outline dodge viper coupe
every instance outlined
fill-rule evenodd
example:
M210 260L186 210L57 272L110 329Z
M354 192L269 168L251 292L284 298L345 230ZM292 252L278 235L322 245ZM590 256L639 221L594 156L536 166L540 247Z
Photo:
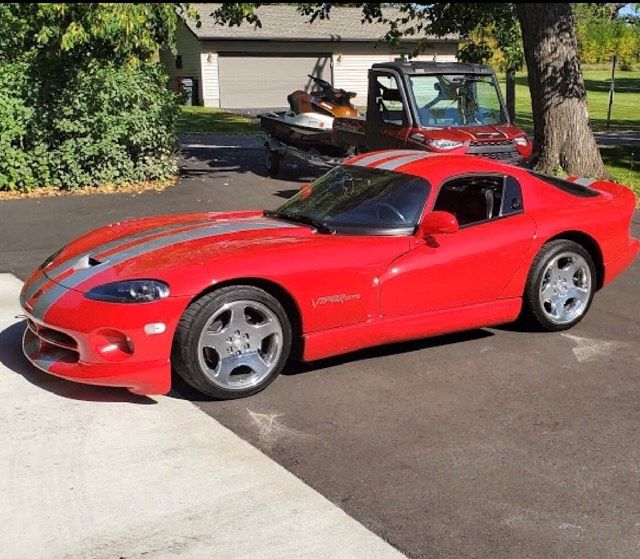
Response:
M124 387L137 394L158 394L170 391L172 370L205 395L221 399L244 397L262 390L277 377L290 356L307 362L380 344L511 322L522 315L542 330L567 330L585 317L595 293L627 268L640 250L640 242L630 236L636 197L624 186L600 180L549 177L487 159L463 155L434 155L419 151L398 150L370 153L353 158L303 187L277 210L177 215L137 219L106 226L82 236L47 258L25 283L19 299L28 319L23 341L24 354L36 367L57 376L85 383Z

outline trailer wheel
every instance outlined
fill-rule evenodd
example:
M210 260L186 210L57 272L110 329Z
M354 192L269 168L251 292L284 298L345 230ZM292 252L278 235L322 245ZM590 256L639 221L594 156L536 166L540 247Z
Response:
M265 146L265 164L266 170L269 176L274 177L278 174L281 156L279 152L271 149L267 146Z

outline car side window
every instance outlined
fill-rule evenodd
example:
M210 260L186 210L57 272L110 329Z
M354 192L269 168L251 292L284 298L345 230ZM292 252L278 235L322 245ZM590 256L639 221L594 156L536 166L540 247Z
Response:
M461 227L480 223L521 212L523 208L521 189L517 180L510 176L498 176L494 175L482 176L465 176L448 181L440 188L434 207L434 211L444 211L454 214Z
M407 123L406 113L406 109L396 76L383 74L380 74L375 77L376 81L376 104L381 120L386 123L401 126Z

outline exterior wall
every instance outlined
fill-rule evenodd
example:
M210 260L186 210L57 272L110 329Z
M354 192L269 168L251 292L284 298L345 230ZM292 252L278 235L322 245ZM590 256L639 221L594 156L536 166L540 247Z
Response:
M399 53L381 45L375 48L371 45L337 45L334 49L333 62L334 74L334 85L349 91L353 91L357 93L354 103L358 106L362 107L366 106L368 87L368 69L375 63L392 61L398 57ZM456 61L457 43L436 43L432 49L414 58L419 61L451 62Z
M201 44L202 49L200 54L201 66L201 88L202 94L200 98L201 104L207 107L220 107L220 101L219 73L218 56L217 52L207 49L206 43Z
M182 77L191 77L198 80L199 96L200 103L202 103L203 95L201 71L201 52L200 43L190 30L181 22L176 29L176 55L167 50L161 50L160 55L160 60L165 66L173 84L176 85L176 80ZM176 56L178 55L182 56L182 69L176 68Z
M354 101L357 106L365 106L367 94L367 71L373 63L393 60L398 57L398 51L393 52L382 42L362 43L275 41L198 41L182 23L177 30L177 49L183 60L183 69L178 71L175 67L175 58L171 53L161 52L161 59L173 80L178 76L192 76L198 78L200 103L210 107L220 107L219 63L219 54L241 53L265 55L272 54L276 55L291 54L301 55L310 54L325 54L332 55L332 74L333 82L336 86L358 93ZM416 60L439 61L456 61L457 42L440 42L433 45L432 49L417 57ZM283 96L283 107L287 101Z

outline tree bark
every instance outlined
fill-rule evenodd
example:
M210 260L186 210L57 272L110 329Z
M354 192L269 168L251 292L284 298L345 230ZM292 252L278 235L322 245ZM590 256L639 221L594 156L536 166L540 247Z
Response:
M521 27L532 103L534 127L534 149L537 156L536 169L545 173L553 173L561 168L571 175L594 177L608 177L607 172L596 144L590 124L586 96L586 91L578 56L573 14L569 3L526 3L516 5L517 14Z
M515 72L508 70L506 73L506 99L507 111L512 122L515 122L516 113L515 112L515 101L516 103L515 94Z

